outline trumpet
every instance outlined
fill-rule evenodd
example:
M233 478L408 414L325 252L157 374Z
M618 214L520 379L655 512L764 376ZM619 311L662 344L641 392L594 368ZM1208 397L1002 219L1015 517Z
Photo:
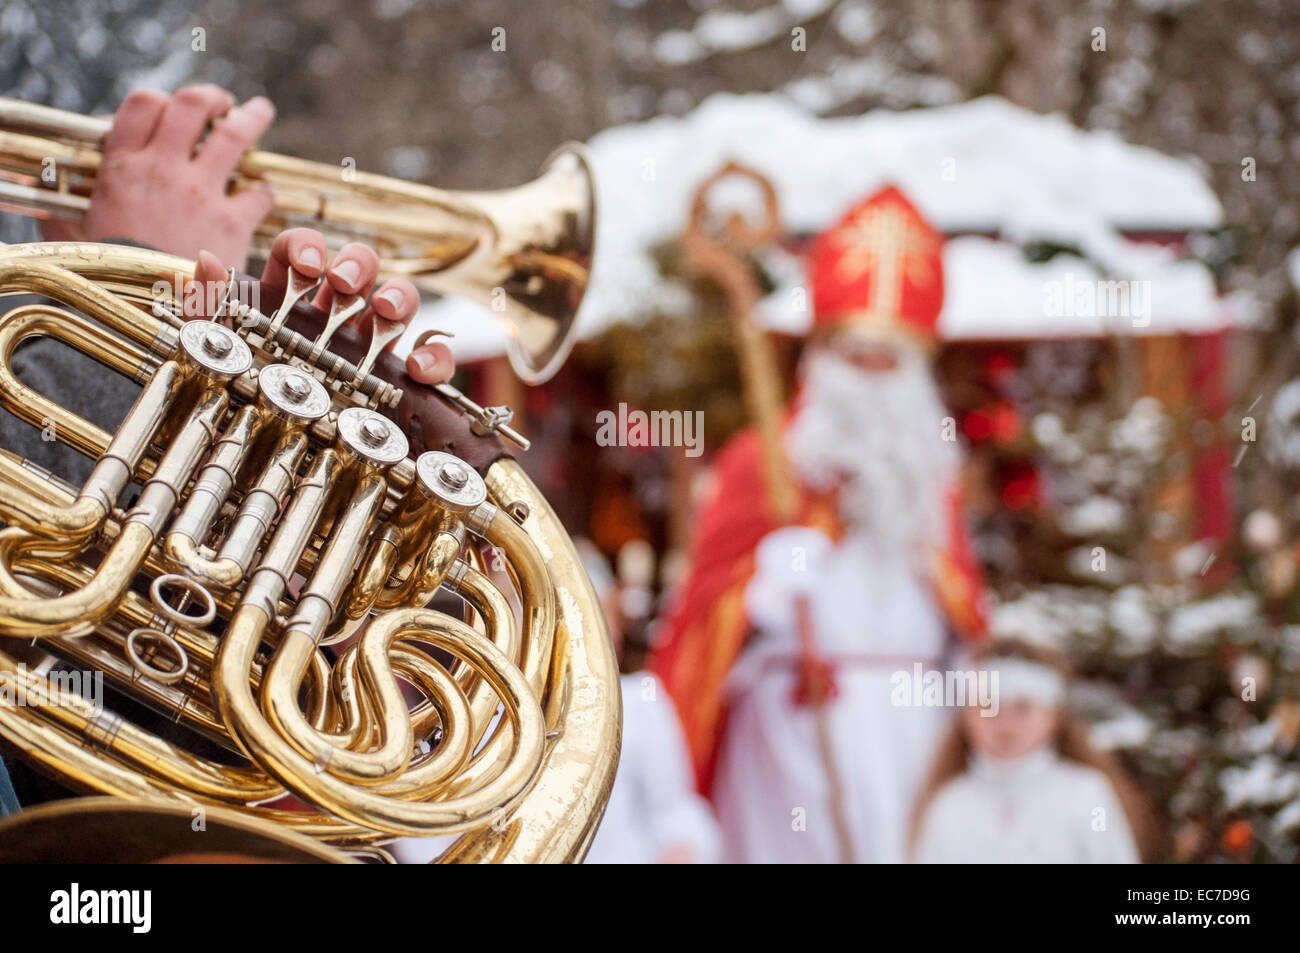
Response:
M532 183L495 191L452 191L332 165L260 151L246 152L229 187L233 191L267 184L274 192L274 209L258 229L253 251L265 254L273 237L285 228L306 225L324 232L333 249L353 240L364 242L380 253L382 275L408 277L425 291L461 295L484 305L502 318L510 335L507 353L515 373L528 384L543 383L554 375L572 348L578 310L589 282L594 247L595 193L590 163L582 146L571 142L554 151ZM86 215L102 156L100 149L110 121L0 97L0 208L36 217L78 221Z
M379 854L397 836L455 835L440 862L562 862L582 859L603 813L618 759L621 713L617 668L599 601L555 512L506 448L508 410L480 407L450 387L432 390L412 382L375 321L369 339L344 322L351 304L337 295L330 315L308 306L310 283L291 272L287 292L232 274L213 318L183 321L195 263L156 251L98 243L56 242L0 246L0 295L24 298L0 318L0 406L94 460L89 478L78 487L20 457L0 434L0 733L22 758L73 789L135 805L122 814L96 800L86 806L111 816L171 816L209 808L228 827ZM389 269L479 293L508 270L518 360L535 379L564 356L590 258L591 180L579 152L566 152L537 182L503 193L453 194L369 176L325 188L320 167L259 153L246 156L239 176L273 181L284 216L309 183L318 192L312 224L336 236L383 235ZM96 167L99 121L6 102L0 108L0 165L11 172L2 203L39 215L80 214ZM117 431L108 432L19 380L11 363L17 348L36 337L54 338L143 386ZM177 727L167 732L85 697L67 684L68 668L86 670ZM41 153L54 156L58 187L21 180ZM15 856L5 833L19 829L0 824L0 854Z

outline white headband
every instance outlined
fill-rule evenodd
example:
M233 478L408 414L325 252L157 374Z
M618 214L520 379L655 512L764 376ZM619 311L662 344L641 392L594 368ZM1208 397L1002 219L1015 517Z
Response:
M1065 699L1065 680L1061 672L1053 667L1020 658L998 658L983 667L997 676L993 688L1000 703L1017 700L1023 700L1052 705L1060 705Z

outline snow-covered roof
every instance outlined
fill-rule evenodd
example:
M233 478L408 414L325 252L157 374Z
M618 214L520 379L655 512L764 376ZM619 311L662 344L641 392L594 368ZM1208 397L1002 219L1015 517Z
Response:
M949 233L988 233L1003 240L966 234L949 242L944 253L948 292L940 329L949 338L1094 334L1132 326L1152 332L1220 327L1227 321L1207 269L1152 244L1127 241L1123 231L1196 231L1220 226L1223 208L1192 163L1125 142L1112 132L1079 130L1061 116L1042 116L991 96L951 106L825 120L774 94L714 95L685 117L662 117L603 130L589 142L600 200L593 282L579 320L580 334L589 338L617 320L635 320L673 301L682 291L658 275L648 249L682 233L694 189L730 158L753 167L771 179L780 199L783 224L791 232L819 232L855 202L888 181L897 184L940 229ZM1044 305L1046 283L1066 280L1067 273L1077 282L1088 277L1150 282L1151 322L1108 321L1081 314L1047 316ZM417 324L453 328L461 360L502 352L506 338L487 310L449 298L427 308ZM770 326L798 333L810 318L798 309L801 267L776 255L771 264L781 286L763 302L761 319ZM1045 264L1030 264L1020 251L1020 243L1037 239L1080 249L1087 259L1060 255ZM741 184L719 198L739 209L757 209L758 192Z
M1130 243L1123 260L1111 275L1105 275L1092 263L1071 255L1060 255L1042 264L1027 263L1018 245L968 235L947 241L944 251L946 294L938 330L944 340L1015 339L1091 336L1128 333L1209 332L1234 322L1231 308L1217 294L1210 271L1199 261L1174 259L1163 247ZM1111 294L1119 306L1109 307Z

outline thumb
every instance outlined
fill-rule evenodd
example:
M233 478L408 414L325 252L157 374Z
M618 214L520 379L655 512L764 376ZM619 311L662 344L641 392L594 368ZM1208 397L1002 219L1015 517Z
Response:
M220 281L226 277L226 270L217 256L206 250L200 252L196 260L195 275L195 280L201 283Z
M225 291L226 270L219 259L212 253L205 250L200 252L196 261L194 276L195 288L186 294L185 309L185 319L204 318L211 317L217 303L221 301Z

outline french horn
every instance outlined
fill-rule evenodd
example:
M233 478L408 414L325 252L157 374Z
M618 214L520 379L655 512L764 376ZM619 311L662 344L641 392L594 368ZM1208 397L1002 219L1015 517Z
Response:
M195 263L147 249L95 243L33 243L0 247L0 296L25 296L0 319L0 406L95 460L90 476L79 488L0 447L0 736L40 771L79 791L174 807L229 810L338 847L370 851L399 837L449 835L443 862L564 862L582 859L600 821L618 759L621 713L616 663L600 606L567 533L501 438L524 444L501 408L482 408L452 388L428 389L409 380L376 321L369 340L346 323L346 295L328 316L305 304L309 284L291 273L287 293L230 274L214 318L184 321ZM117 431L109 433L18 380L10 359L25 340L53 337L143 386ZM587 266L534 268L572 238L511 233L479 204L440 227L474 245L473 257L531 274L526 285L555 306L538 320L567 336ZM77 668L101 675L115 693L176 723L166 733L69 688L66 675ZM573 223L592 210L580 191L562 185L568 212L549 201L544 219ZM196 738L220 747L221 757L197 753Z

